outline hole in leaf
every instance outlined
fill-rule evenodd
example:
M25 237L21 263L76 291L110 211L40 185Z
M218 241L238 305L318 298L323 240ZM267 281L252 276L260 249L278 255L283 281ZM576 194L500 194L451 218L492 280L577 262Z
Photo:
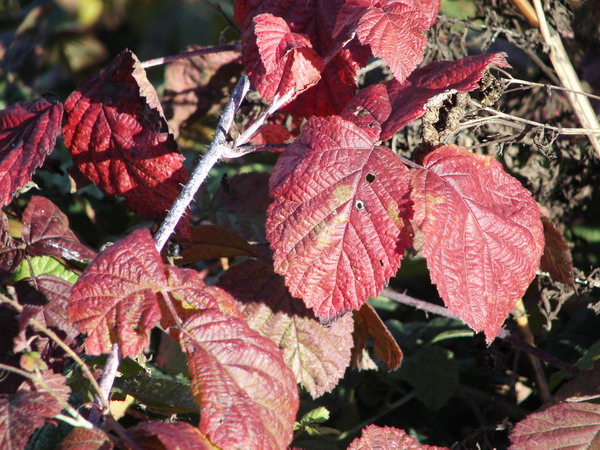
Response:
M383 260L379 260L380 267L381 265L383 268L384 263Z
M355 208L360 211L364 210L365 206L365 203L361 200L357 200L355 203Z
M372 183L375 179L375 175L368 173L365 178L368 183Z

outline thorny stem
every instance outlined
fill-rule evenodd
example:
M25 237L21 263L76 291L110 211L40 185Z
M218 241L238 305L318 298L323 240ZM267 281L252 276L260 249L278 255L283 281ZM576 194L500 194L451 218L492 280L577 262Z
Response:
M247 75L244 73L239 80L225 108L217 126L216 131L205 155L194 169L187 184L183 187L182 191L165 218L154 237L154 241L159 252L161 251L199 188L208 176L210 170L223 155L226 150L226 137L233 122L236 112L247 93L250 85Z
M511 334L503 328L498 333L497 337L504 340L521 349L533 355L551 365L559 369L572 375L576 375L581 372L569 364L538 348L528 344L518 337ZM425 301L411 297L405 294L395 292L389 289L384 289L381 294L397 302L411 306L423 311L454 319L460 321L460 318L451 313L447 308Z
M112 347L104 367L99 386L100 392L95 396L94 401L95 404L101 404L102 402L101 398L108 399L110 395L110 391L112 387L121 358L120 352L118 344L114 343ZM92 409L90 416L90 421L95 424L99 424L102 415L98 409ZM106 412L109 409L105 409Z
M141 67L145 69L156 66L172 62L180 59L184 59L207 54L229 51L241 50L241 44L229 44L224 46L205 48L207 49L201 49L185 52L180 54L157 58L151 60L145 61L141 63Z

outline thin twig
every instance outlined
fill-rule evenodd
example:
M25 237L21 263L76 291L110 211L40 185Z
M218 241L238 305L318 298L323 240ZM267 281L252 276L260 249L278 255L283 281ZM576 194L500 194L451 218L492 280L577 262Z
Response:
M250 145L245 145L233 148L226 147L224 151L223 158L230 159L238 158L247 154L262 151L272 151L280 149L285 149L290 144L284 143L279 144L272 144Z
M121 358L119 344L115 343L112 347L109 355L105 364L99 385L100 393L95 396L94 401L95 404L102 404L102 398L109 399L111 390ZM101 415L98 409L92 409L89 417L91 422L98 425L100 424L101 418L108 410L106 407Z
M519 84L526 85L534 87L541 87L541 88L573 93L577 95L582 95L593 99L600 100L600 96L585 92L577 90L554 85L534 82L529 81L515 78L510 76L504 81L507 81L508 85L513 84ZM496 70L501 70L500 68ZM503 71L501 72L508 73Z
M185 212L197 191L202 184L206 179L211 169L222 156L225 149L227 135L232 124L237 110L245 97L250 85L247 75L244 73L240 78L222 114L207 152L191 174L189 182L184 186L181 193L169 211L161 226L155 235L154 240L157 248L160 252L173 232L178 222Z
M141 63L141 67L145 69L156 66L172 62L180 59L184 59L207 54L223 52L228 51L234 51L236 50L241 51L241 44L229 44L223 46L194 50L175 55L157 58L151 60L145 61Z

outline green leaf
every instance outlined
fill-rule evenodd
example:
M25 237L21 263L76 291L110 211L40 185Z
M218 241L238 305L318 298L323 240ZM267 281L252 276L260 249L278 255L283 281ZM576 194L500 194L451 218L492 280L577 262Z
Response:
M71 283L75 283L79 277L79 274L70 269L58 260L49 256L38 256L29 258L29 263L27 260L23 260L16 270L13 276L13 282L15 283L25 278L31 278L32 276L31 269L33 272L33 276L36 277L43 274L47 274L55 276Z

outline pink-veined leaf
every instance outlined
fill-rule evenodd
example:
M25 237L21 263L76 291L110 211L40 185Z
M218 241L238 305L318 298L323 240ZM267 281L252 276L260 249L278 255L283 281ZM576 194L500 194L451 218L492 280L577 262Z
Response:
M536 450L541 448L554 449L562 449L585 450L599 448L600 444L600 405L586 402L569 402L552 406L540 412L531 414L517 424L510 434L510 439L512 443L511 449L517 450Z
M269 194L275 199L268 210L267 236L274 251L275 271L283 276L292 296L300 297L322 322L329 323L352 309L357 309L371 296L377 295L391 276L395 274L410 242L410 221L412 210L409 194L410 172L390 149L374 145L379 129L369 130L335 116L326 118L312 118L305 124L299 137L279 158L271 177Z
M297 381L308 391L313 398L319 397L336 386L349 364L352 345L353 320L349 313L328 327L321 325L300 299L294 298L289 294L281 276L274 273L271 265L259 260L248 260L231 268L219 279L219 285L238 300L245 319L249 326L277 344L282 351L284 360L294 373Z
M182 165L184 158L180 153L173 136L169 131L155 89L147 79L138 59L131 51L124 51L98 75L87 79L70 95L65 104L67 121L63 129L65 144L69 149L78 168L107 195L124 197L128 206L135 212L145 218L154 219L161 218L172 205L188 178L187 172Z
M368 303L364 303L360 309L353 312L355 327L353 335L354 345L352 349L351 363L353 367L358 369L377 368L372 366L374 362L367 353L366 346L368 339L373 338L373 353L391 370L395 370L399 368L403 359L403 353L396 341L373 307Z
M361 437L353 440L349 445L348 450L443 450L448 448L424 445L420 445L414 438L410 436L403 430L391 427L381 427L374 425L370 425L363 429Z
M181 422L168 423L155 421L157 422L142 422L126 431L140 447L146 449L213 450L218 449L199 429L187 423Z
M318 82L324 67L324 63L322 59L312 47L311 41L307 36L292 32L284 19L265 13L253 18L253 31L256 37L255 44L258 50L244 52L244 64L247 72L255 87L268 102L273 102L275 97L283 97L287 94L291 95L290 100Z
M501 67L509 67L504 53L471 56L455 61L445 61L435 62L416 70L401 84L396 79L370 86L360 91L347 106L341 116L348 120L352 120L366 109L382 127L380 140L386 140L392 137L394 133L409 123L423 116L429 105L438 104L450 95L459 92L467 92L476 89L479 81L491 64Z
M336 24L334 35L343 34L342 30L350 27L350 31L355 31L360 43L370 47L374 56L383 59L388 65L397 82L403 82L407 77L422 60L426 43L424 32L431 26L430 19L417 7L409 3L397 1L355 0L347 3L340 12L341 19Z
M539 208L529 192L514 178L505 172L500 163L491 157L475 154L457 146L442 146L426 156L423 163L424 168L414 171L412 180L415 222L423 233L423 251L431 277L447 307L475 331L484 331L488 344L494 339L507 316L535 277L544 245L544 238Z
M72 429L66 437L62 441L57 448L57 450L112 450L114 446L108 434L98 428L89 429L81 427L77 427Z
M69 319L83 333L89 333L85 345L86 353L94 355L110 352L113 344L119 343L123 356L136 356L148 342L149 331L155 326L160 318L160 311L156 293L167 288L167 283L161 259L149 232L145 229L135 231L111 246L96 257L83 273L73 288L69 304Z
M0 111L0 207L7 205L12 199L18 189L22 187L30 181L36 169L42 165L45 159L53 150L60 131L63 109L62 103L45 99L39 99L31 102L20 102Z
M41 256L48 255L76 261L92 260L98 254L82 242L69 227L69 221L67 217L56 205L46 198L38 196L33 196L27 206L23 215L22 239L28 246L27 250L30 254Z
M0 448L11 449L20 449L25 448L30 437L36 429L45 423L46 419L51 418L60 413L62 406L47 392L40 392L19 389L14 395L0 395Z
M201 417L199 428L213 443L222 448L273 449L285 448L291 441L293 426L299 403L297 387L293 373L284 363L281 352L272 341L259 335L241 319L216 310L207 310L188 319L183 325L181 344L187 357L192 380L192 393L200 408Z
M441 6L441 0L403 0L403 3L405 3L419 9L423 15L424 14L428 21L428 28L432 26L435 22Z
M266 13L284 20L292 33L307 36L316 54L322 59L328 58L330 52L340 47L345 37L336 38L332 35L341 8L347 0L311 0L300 2L282 2L278 0L253 0L241 1L237 0L235 8L235 17L244 29L243 41L245 65L260 58L256 35L253 29L253 19L261 14ZM370 55L368 48L359 45L358 41L354 40L336 54L321 71L321 78L318 83L299 95L297 99L288 104L285 109L297 117L309 117L313 115L339 114L352 97L356 88L355 76L358 68L365 65ZM247 70L252 69L246 65Z

